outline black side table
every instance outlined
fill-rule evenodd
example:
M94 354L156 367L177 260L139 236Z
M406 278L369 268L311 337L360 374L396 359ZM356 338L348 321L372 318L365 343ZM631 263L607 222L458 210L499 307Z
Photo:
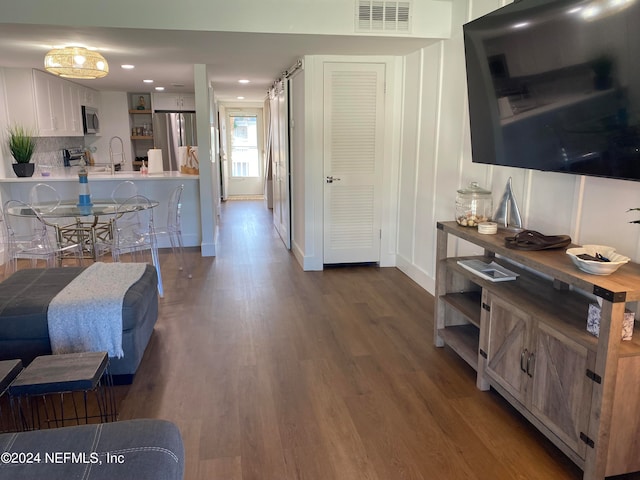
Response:
M22 360L8 360L0 361L0 432L17 431L17 423L9 402L4 395L12 381L14 380L23 368ZM10 415L6 413L6 411L10 411ZM3 404L5 408L3 413Z
M9 387L9 393L19 417L23 430L58 427L73 425L88 424L90 419L96 419L100 422L116 421L117 413L112 378L108 371L108 354L104 352L86 352L58 355L49 355L37 357L21 372ZM88 396L95 397L95 406L89 405Z

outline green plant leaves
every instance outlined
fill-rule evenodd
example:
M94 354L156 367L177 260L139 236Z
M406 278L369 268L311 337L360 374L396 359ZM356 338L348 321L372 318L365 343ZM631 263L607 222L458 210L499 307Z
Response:
M19 125L15 125L8 128L9 142L9 148L12 155L17 163L29 163L36 147L36 138L31 131Z

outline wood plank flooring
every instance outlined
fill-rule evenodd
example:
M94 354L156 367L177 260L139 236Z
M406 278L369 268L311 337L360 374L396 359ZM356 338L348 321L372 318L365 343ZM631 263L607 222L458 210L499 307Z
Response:
M189 254L194 276L190 281L171 267L172 257L163 253L166 298L160 301L160 318L133 385L119 388L121 419L148 417L169 419L179 426L186 444L186 480L396 480L581 479L583 473L495 393L476 390L475 373L451 351L432 346L433 298L397 269L360 266L328 269L322 272L303 272L272 228L270 213L261 201L236 201L223 203L219 254L214 258L201 258L194 251Z

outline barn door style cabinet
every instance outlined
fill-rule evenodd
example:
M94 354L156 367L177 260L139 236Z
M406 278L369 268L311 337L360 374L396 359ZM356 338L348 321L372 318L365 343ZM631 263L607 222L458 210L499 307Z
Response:
M585 480L594 480L625 473L640 471L640 409L636 407L640 394L640 329L635 329L632 341L622 341L622 324L626 303L640 301L640 265L629 263L610 276L596 276L581 272L571 262L564 250L520 251L505 248L504 237L510 233L500 231L495 235L481 235L474 229L460 226L455 222L439 222L438 227L434 340L437 347L447 345L477 371L477 387L483 390L493 388L499 393L583 470ZM470 258L496 262L518 274L517 280L498 282L486 280L459 265L457 261ZM448 257L450 237L462 239L481 247L485 254L477 257ZM599 339L586 332L588 305L597 299L603 300Z

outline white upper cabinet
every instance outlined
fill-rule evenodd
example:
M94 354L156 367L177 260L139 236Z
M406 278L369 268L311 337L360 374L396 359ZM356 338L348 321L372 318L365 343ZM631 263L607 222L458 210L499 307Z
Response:
M36 104L36 121L40 136L62 136L65 129L63 101L63 86L58 78L42 72L35 70L33 72L33 81Z
M79 86L80 90L79 94L80 96L80 106L87 106L95 108L99 108L101 106L99 105L100 101L99 92L90 88Z
M195 111L195 94L182 94L160 93L154 93L152 100L153 107L155 111Z
M182 95L180 98L181 110L188 111L195 111L196 109L195 100L195 96L194 94L191 94L187 95Z
M63 107L64 129L68 134L70 136L83 136L83 127L81 111L81 98L84 88L71 82L64 81L63 84L63 94L62 98L64 103Z
M99 99L99 92L79 85L69 81L38 70L8 68L4 70L7 95L7 105L10 123L17 123L37 131L38 136L45 137L74 136L83 136L83 130L81 110L81 105L97 106Z
M6 103L9 123L19 125L30 130L38 131L38 124L36 116L36 107L35 94L33 86L33 78L31 69L7 68L3 69L6 92Z

